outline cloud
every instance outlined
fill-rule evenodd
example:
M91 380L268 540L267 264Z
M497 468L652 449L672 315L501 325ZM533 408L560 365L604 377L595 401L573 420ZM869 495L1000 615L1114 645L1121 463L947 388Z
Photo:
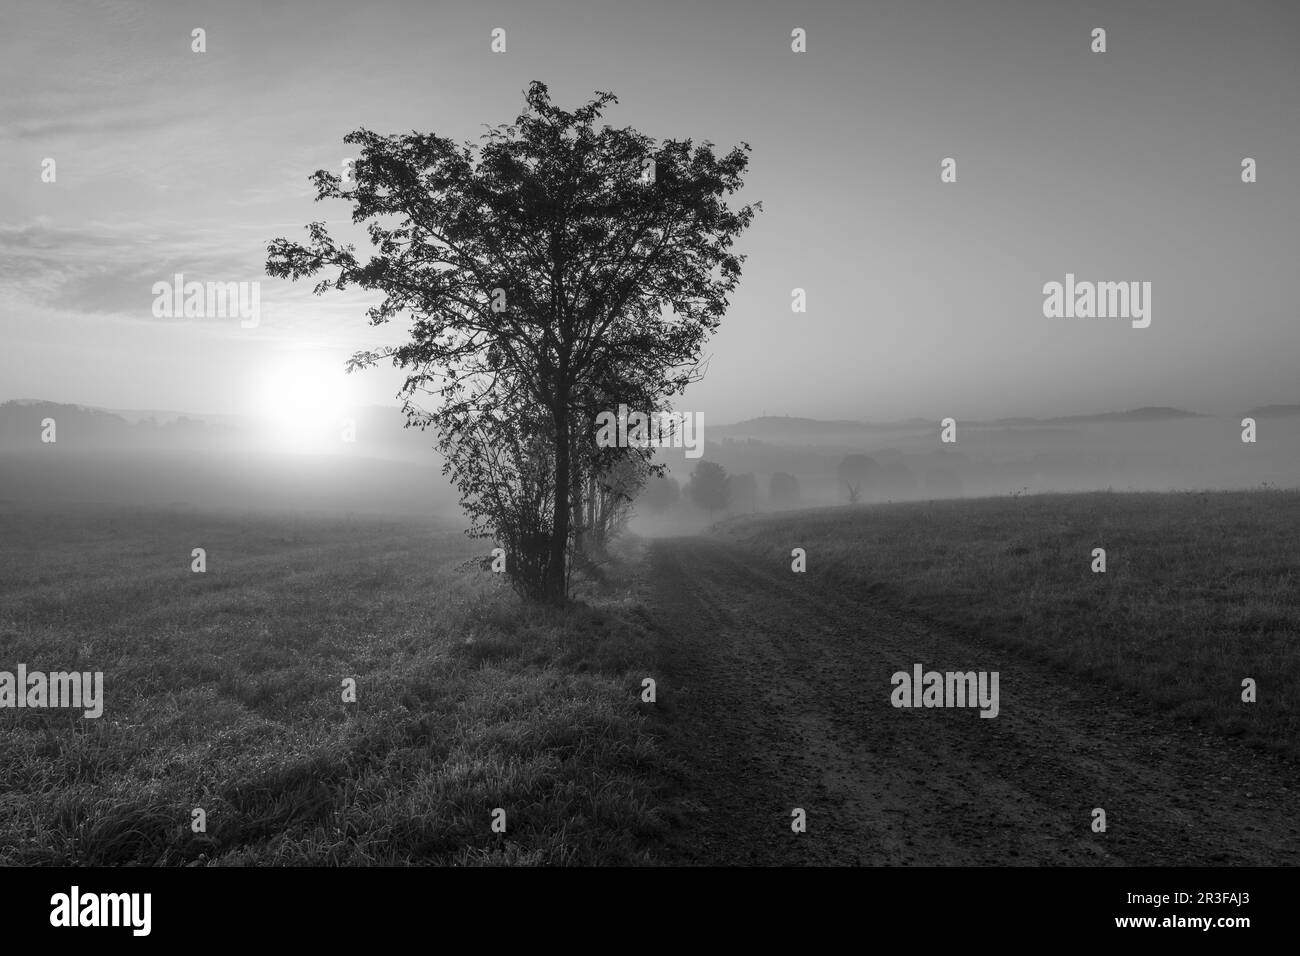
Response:
M401 322L379 330L366 325L365 309L377 300L374 294L355 289L321 298L312 295L313 281L291 283L264 275L267 239L294 231L263 225L224 225L203 229L176 221L126 224L92 223L76 227L57 226L44 217L18 225L0 225L0 298L15 316L22 314L96 316L103 320L154 323L228 323L232 335L249 335L234 318L189 319L153 317L154 282L172 282L179 272L186 282L261 282L261 321L256 334L269 339L313 336L330 347L350 349L400 339Z
M116 225L96 223L78 227L61 227L39 220L16 226L0 226L0 291L38 307L92 314L151 317L152 283L170 280L176 272L198 281L255 281L264 278L265 243L245 229L196 231L193 226L181 223Z

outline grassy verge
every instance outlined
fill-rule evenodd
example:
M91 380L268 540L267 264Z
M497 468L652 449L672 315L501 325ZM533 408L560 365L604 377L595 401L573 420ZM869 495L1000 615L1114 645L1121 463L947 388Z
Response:
M871 507L825 509L732 521L718 532L788 567L793 546L807 549L809 569L957 633L976 635L1122 689L1128 694L1230 736L1241 736L1275 751L1300 756L1300 582L1300 492L1262 491L1234 493L1121 494L1103 493L910 503ZM1258 703L1242 703L1242 679L1257 681ZM1106 549L1106 573L1091 571L1093 548Z
M635 616L608 595L567 612L526 608L491 575L457 570L468 557L487 550L454 531L396 523L94 511L64 515L0 515L0 670L103 670L105 707L99 720L54 710L0 709L0 864L619 864L645 862L664 824L658 800L661 756L644 728L638 697L647 643ZM207 550L207 573L191 573L191 548ZM356 679L357 703L342 702L344 678ZM505 809L506 833L492 832L492 812ZM196 808L206 812L206 833L191 830Z

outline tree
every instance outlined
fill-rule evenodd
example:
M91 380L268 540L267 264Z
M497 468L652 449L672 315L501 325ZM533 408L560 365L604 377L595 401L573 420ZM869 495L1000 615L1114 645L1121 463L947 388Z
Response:
M665 402L700 377L699 350L723 317L744 260L730 249L761 205L728 206L748 165L747 143L718 158L709 142L655 141L633 129L594 125L615 96L605 92L571 113L552 105L546 85L535 81L526 92L526 109L513 123L491 128L477 145L418 132L383 136L362 128L343 138L358 150L351 183L323 169L312 176L318 198L350 202L353 223L365 223L373 254L363 263L352 245L338 243L320 221L308 224L306 245L276 239L268 245L267 273L294 280L337 269L314 287L317 294L356 286L385 296L368 314L372 326L409 314L411 337L403 346L358 352L348 363L349 372L387 361L409 373L399 393L410 426L436 428L445 463L471 519L470 536L497 538L516 556L506 565L517 588L529 597L563 603L567 596L571 540L591 470L610 469L620 456L594 453L595 409ZM430 395L438 404L425 410L414 399Z
M730 487L726 470L721 465L701 459L694 470L686 486L687 495L697 505L711 514L728 506L730 494Z
M640 489L645 483L650 467L647 459L634 455L628 455L621 458L612 468L600 473L592 472L588 479L585 527L590 540L588 557L596 557L604 555L608 542L626 527L632 516L632 505Z
M773 505L780 508L792 506L798 502L800 494L799 482L795 476L787 473L778 472L771 475L769 485L769 499Z
M852 454L845 457L836 469L840 483L846 487L850 503L855 504L859 502L862 492L879 470L875 460L863 454Z

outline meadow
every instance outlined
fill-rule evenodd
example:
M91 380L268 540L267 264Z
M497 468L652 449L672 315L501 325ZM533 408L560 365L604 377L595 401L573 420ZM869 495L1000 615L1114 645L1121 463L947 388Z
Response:
M547 864L644 862L650 841L665 826L656 796L665 765L652 736L644 732L639 694L648 642L618 593L606 593L565 614L523 607L497 577L465 567L489 548L430 522L228 513L78 508L0 516L0 669L103 671L106 704L98 720L56 710L0 709L0 864ZM207 550L207 572L190 570L194 547ZM356 679L356 703L343 703L345 678ZM496 807L506 810L504 834L490 827ZM206 813L206 832L193 832L194 810Z
M1241 738L1277 754L1300 755L1300 492L1267 489L1247 492L1116 493L1055 494L831 508L732 520L715 532L772 562L790 563L792 547L806 548L809 570L952 634L1014 650L1115 689L1128 704L1164 711L1221 734ZM1257 703L1242 703L1243 678L1257 681ZM1092 572L1094 548L1106 549L1106 572Z
M103 671L104 715L94 720L66 710L0 709L0 865L101 864L174 865L648 864L672 862L674 833L691 801L690 756L680 744L671 688L656 706L641 703L641 679L664 670L665 626L650 613L645 540L631 539L600 582L587 581L568 611L526 606L499 577L476 568L491 545L469 540L454 526L426 520L89 506L0 513L0 669ZM1098 682L1118 709L1149 709L1293 759L1300 725L1300 595L1296 587L1300 492L1073 494L849 506L728 519L710 531L758 574L784 572L794 546L807 549L808 574L963 641L992 645L1047 663L1066 679ZM1258 703L1240 700L1244 677L1258 681ZM206 549L207 571L190 570L195 547ZM1106 573L1090 570L1097 547L1106 549ZM696 692L725 699L727 688L700 685ZM356 703L342 699L347 678L356 680ZM505 810L505 833L491 828L495 809ZM202 833L192 827L197 808L206 814Z

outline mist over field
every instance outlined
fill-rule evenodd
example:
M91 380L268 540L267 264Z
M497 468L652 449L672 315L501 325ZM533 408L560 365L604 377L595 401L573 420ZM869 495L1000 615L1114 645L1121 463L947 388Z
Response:
M700 527L726 514L837 504L848 500L836 470L847 455L864 454L888 469L863 489L863 503L1106 490L1125 491L1227 490L1300 487L1300 405L1249 409L1232 418L1157 408L1073 416L1063 419L956 422L956 442L941 442L939 422L878 423L766 417L730 424L704 422L702 459L722 465L731 476L753 475L757 495L735 500L711 515L684 498L663 509L641 497L632 528L649 534ZM110 411L36 401L9 401L0 405L0 507L55 506L61 503L160 504L202 509L303 510L359 514L430 515L457 521L461 514L454 489L443 475L432 432L405 427L398 408L377 406L347 412L353 440L343 440L342 421L303 426L286 434L251 419L162 411ZM686 485L696 464L680 447L658 451L671 479ZM799 485L795 500L774 500L769 492L772 474L793 474ZM40 422L50 416L57 421L57 442L42 443ZM1241 418L1256 419L1258 441L1243 443Z

